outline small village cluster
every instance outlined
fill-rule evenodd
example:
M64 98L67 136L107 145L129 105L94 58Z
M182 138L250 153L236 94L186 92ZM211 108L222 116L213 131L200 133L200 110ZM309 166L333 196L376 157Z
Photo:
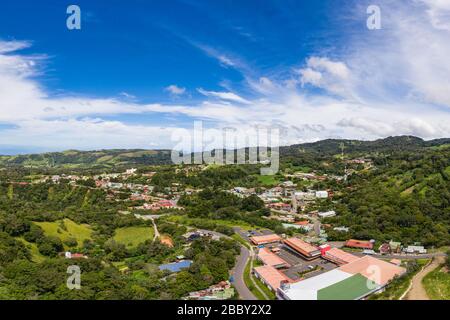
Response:
M375 240L365 239L348 239L344 241L328 241L327 229L348 234L349 227L330 224L328 219L339 215L331 206L328 210L310 210L311 206L324 201L332 202L335 193L332 189L316 190L308 188L299 189L294 179L311 182L318 182L330 179L338 181L345 180L346 176L330 176L299 172L284 175L285 180L271 187L247 188L237 186L226 191L244 199L253 195L259 196L270 213L266 218L280 220L285 229L292 229L296 235L276 234L269 230L243 230L239 228L233 228L248 244L255 252L260 265L254 267L251 272L281 300L362 299L373 293L382 291L391 280L407 272L400 259L402 255L415 255L426 254L427 250L418 243L402 246L400 242L392 241L375 246ZM197 193L202 190L182 188L180 184L174 183L162 192L156 192L150 181L155 172L140 174L148 179L149 184L130 183L126 180L136 175L137 169L131 168L122 173L111 173L93 176L57 175L45 177L37 182L47 182L60 183L63 179L76 186L81 180L94 179L95 187L106 190L110 199L117 201L130 201L129 211L121 211L122 214L129 214L135 210L152 212L147 214L141 212L135 213L136 217L144 219L154 219L169 209L184 210L177 203L181 195ZM190 293L184 299L195 300L206 300L229 299L235 296L232 280L219 283L206 289ZM158 266L160 270L169 272L169 276L189 267L193 263L180 254L175 261ZM199 230L192 230L184 235L186 248L195 240L202 237L219 238L217 234ZM64 252L66 259L85 259L88 257L78 253ZM352 163L362 165L366 168L373 166L368 159L353 159ZM124 199L118 195L126 191L128 196ZM169 246L174 244L166 242L162 242ZM376 269L376 274L372 273L371 269ZM131 204L138 201L139 205Z

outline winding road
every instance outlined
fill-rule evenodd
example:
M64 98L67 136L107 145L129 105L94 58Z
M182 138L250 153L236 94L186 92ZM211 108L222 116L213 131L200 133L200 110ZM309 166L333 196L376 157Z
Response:
M249 290L245 283L244 278L245 267L251 256L250 250L244 246L245 245L240 244L241 250L240 255L236 258L236 262L234 267L231 271L231 275L234 280L233 284L241 299L246 300L258 300L256 296ZM214 231L195 228L201 232L209 233L213 235L218 237L222 237L232 239L232 238L224 234Z
M242 300L258 300L253 294L248 288L245 283L244 278L244 274L246 265L250 257L250 252L246 247L242 245L241 248L241 252L237 259L235 266L232 271L232 275L234 279L234 285L240 296Z

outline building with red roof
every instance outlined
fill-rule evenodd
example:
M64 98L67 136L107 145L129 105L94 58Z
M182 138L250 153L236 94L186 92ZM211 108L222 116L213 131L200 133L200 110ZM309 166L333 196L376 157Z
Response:
M345 245L346 247L364 249L368 249L372 250L373 248L373 243L370 241L358 240L352 239L350 239L346 241Z

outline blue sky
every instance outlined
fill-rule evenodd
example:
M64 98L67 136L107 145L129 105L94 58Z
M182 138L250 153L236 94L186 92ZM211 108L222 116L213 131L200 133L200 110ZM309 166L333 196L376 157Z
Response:
M332 137L370 139L399 134L412 134L428 138L450 136L448 127L450 98L448 91L450 63L449 27L446 23L450 10L450 6L438 0L384 1L188 1L17 1L2 4L0 14L0 102L0 153L27 152L70 149L133 148L172 148L171 129L192 128L194 120L202 120L207 128L262 126L279 127L283 132L283 145ZM82 30L68 30L66 9L71 3L81 7ZM382 30L367 30L367 6L375 4L381 8Z

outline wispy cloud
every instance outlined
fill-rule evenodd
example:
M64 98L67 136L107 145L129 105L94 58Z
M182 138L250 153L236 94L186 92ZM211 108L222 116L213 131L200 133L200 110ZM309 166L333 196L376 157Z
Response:
M208 121L210 126L217 128L231 126L242 128L254 125L282 128L282 144L295 143L333 137L372 139L390 135L411 134L427 138L450 136L450 44L450 29L446 28L445 17L450 11L446 1L432 0L412 0L408 2L381 1L388 10L382 10L384 29L373 31L363 30L343 44L347 48L332 56L326 55L327 50L312 52L310 56L299 58L299 63L285 70L283 78L258 73L229 51L212 49L207 46L199 46L204 53L214 58L224 67L238 69L245 79L236 90L230 82L223 91L210 90L206 85L197 90L203 97L199 102L172 104L159 103L145 104L125 93L119 97L92 98L69 95L54 96L38 81L40 58L22 54L20 50L30 47L29 41L0 41L0 123L11 125L0 135L0 144L30 145L30 140L40 147L81 148L144 147L171 147L170 132L177 126L162 122L159 126L129 123L124 120L105 120L105 116L130 114L167 115L182 115L191 120L200 119ZM173 83L165 89L172 95L184 97L187 89ZM363 9L357 18L363 21L366 17Z
M201 88L197 88L198 92L207 97L214 97L223 100L231 101L233 102L245 104L250 104L251 102L247 100L232 92L224 92L208 91Z
M169 92L170 94L178 96L183 94L187 91L186 90L184 87L180 87L176 85L173 84L166 87L165 90Z

